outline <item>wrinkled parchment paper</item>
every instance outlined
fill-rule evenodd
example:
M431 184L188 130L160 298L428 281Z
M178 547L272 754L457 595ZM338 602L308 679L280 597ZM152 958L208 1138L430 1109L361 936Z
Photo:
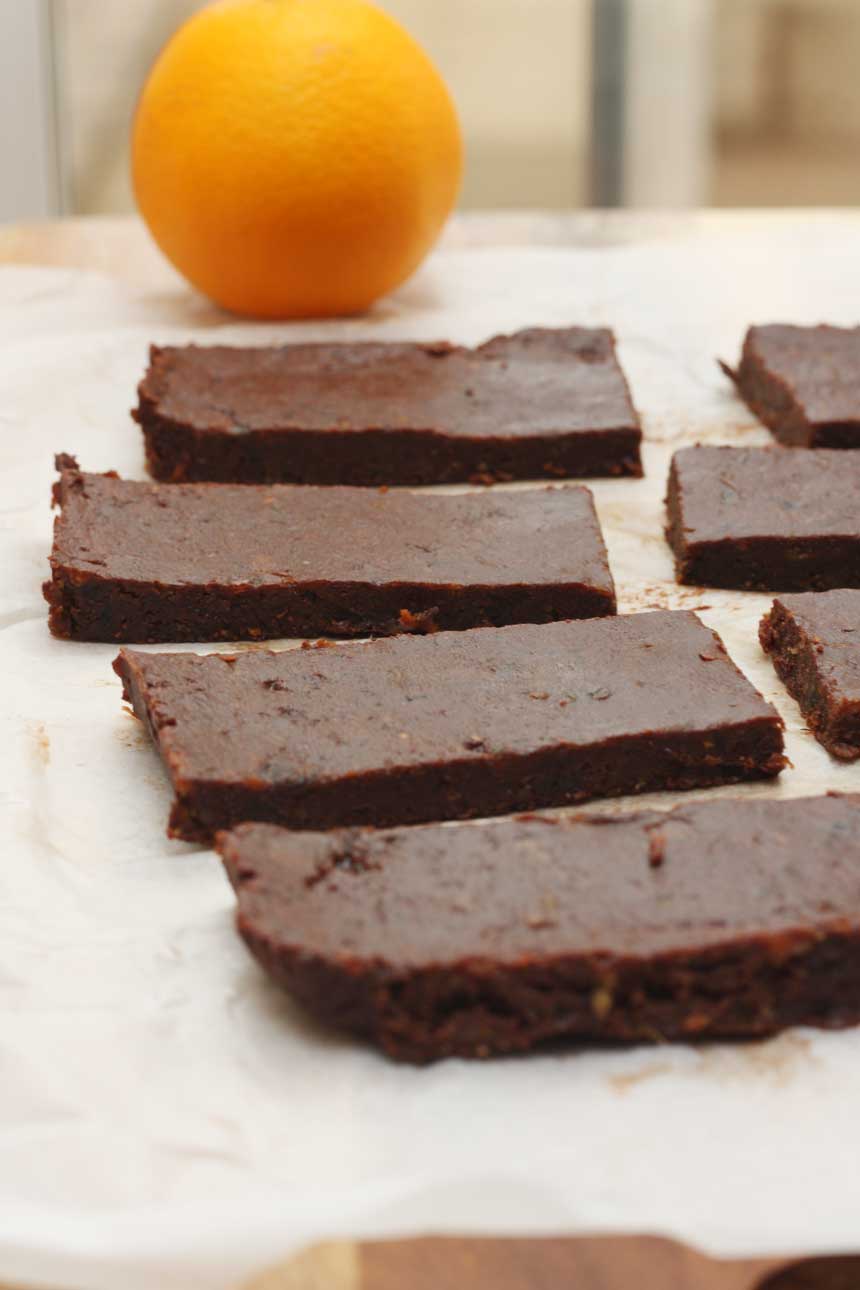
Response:
M266 982L232 931L233 899L215 855L164 838L170 792L147 738L121 705L110 647L51 640L40 593L50 538L49 492L55 451L74 452L85 468L143 475L140 435L127 415L150 341L261 342L286 338L448 338L469 343L524 324L613 324L646 432L647 479L593 484L624 611L660 606L699 607L746 673L785 716L792 766L777 785L723 791L771 796L860 789L860 766L836 765L808 735L756 643L756 626L767 597L674 588L660 505L669 456L683 442L767 442L714 364L717 354L733 359L750 320L857 322L860 221L834 216L805 221L690 224L672 236L596 250L472 251L441 253L403 292L360 321L289 327L239 325L190 295L131 292L98 277L57 270L0 270L0 527L3 547L0 622L4 830L0 904L0 1279L94 1290L226 1290L298 1245L323 1236L425 1231L657 1231L727 1255L828 1250L860 1244L860 1033L792 1032L769 1043L565 1053L471 1064L452 1060L424 1070L392 1065L368 1048L315 1028Z

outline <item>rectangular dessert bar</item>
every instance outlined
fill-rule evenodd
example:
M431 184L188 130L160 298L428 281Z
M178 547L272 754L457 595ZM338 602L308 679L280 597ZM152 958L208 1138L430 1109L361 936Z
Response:
M152 349L149 369L139 387L139 405L134 415L142 427L149 470L157 480L363 485L473 482L550 477L641 475L639 423L609 330L574 328L557 330L535 329L493 339L475 349L441 343L298 344L269 348L188 347Z
M546 1041L651 1042L766 1036L796 1024L836 1028L860 1023L860 795L774 801L730 799L617 817L526 818L483 825L313 834L248 823L218 837L218 846L238 899L237 928L265 970L303 1006L325 1023L368 1037L394 1059L416 1062L524 1051Z
M843 449L860 447L860 327L770 325L751 326L745 337L740 364L736 370L720 363L753 413L787 446Z
M667 496L667 538L675 554L677 580L682 583L748 590L788 591L860 586L860 455L823 449L814 453L775 448L697 447L677 451L672 461Z
M141 642L229 640L325 635L347 637L599 616L616 612L614 589L591 493L579 486L445 496L361 489L203 484L168 485L80 472L72 458L62 456L55 500L62 510L55 522L51 580L44 585L53 634L80 640Z
M791 695L795 698L812 733L836 758L854 760L860 757L860 590L832 590L826 592L791 595L776 599L759 627L762 648L771 656L775 669Z
M718 637L691 613L665 611L631 616L418 636L279 652L255 651L234 656L122 651L114 665L135 712L150 728L174 787L170 834L200 842L243 820L264 820L300 829L324 829L344 825L389 825L490 815L650 790L684 789L777 775L784 766L782 722L728 657Z

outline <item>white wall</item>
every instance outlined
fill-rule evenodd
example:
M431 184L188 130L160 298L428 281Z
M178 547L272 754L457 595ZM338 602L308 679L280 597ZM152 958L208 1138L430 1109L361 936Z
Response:
M60 188L54 139L53 90L47 4L39 0L0 0L0 161L3 178L0 184L0 220L51 215L59 212Z
M470 155L464 195L466 205L576 205L586 200L587 158L591 85L591 0L380 0L424 45L440 67L458 105Z
M623 204L634 207L692 208L706 203L711 163L711 85L713 0L629 0L629 30L626 60L625 141Z

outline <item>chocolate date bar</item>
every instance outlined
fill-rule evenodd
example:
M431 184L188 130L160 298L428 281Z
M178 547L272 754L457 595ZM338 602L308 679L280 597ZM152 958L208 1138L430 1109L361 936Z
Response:
M396 1060L420 1063L453 1056L472 1058L524 1051L550 1041L643 1043L766 1036L798 1024L840 1029L860 1022L860 795L774 801L730 799L686 804L673 810L612 817L524 818L476 826L300 833L252 822L218 836L218 846L238 897L237 929L266 972L310 1013L328 1025L366 1037Z
M796 591L860 586L860 455L830 450L799 452L781 448L695 447L679 450L672 460L667 497L667 538L675 556L676 577L680 583L746 590Z
M142 427L149 472L158 480L361 485L473 482L550 477L641 475L640 426L609 330L572 327L558 330L533 329L495 338L475 349L444 343L297 344L270 348L188 347L152 349L149 369L140 385L136 418Z
M577 486L447 496L361 489L203 484L169 485L80 472L73 458L62 457L55 499L61 510L55 524L51 579L44 586L53 634L78 640L143 642L229 640L288 637L382 635L597 616L615 613L614 587L591 493Z
M761 644L789 692L798 703L809 728L822 745L834 756L845 761L860 758L860 590L840 589L785 596L774 600L773 606L760 625Z
M426 635L278 652L256 651L231 656L121 651L114 665L124 684L124 695L153 736L175 790L169 830L173 836L208 842L216 831L246 820L269 821L302 830L358 825L382 826L484 816L651 790L684 789L775 776L784 768L782 721L727 656L718 637L691 613L664 611L630 616Z
M720 363L751 410L782 443L793 447L846 449L860 447L860 327L769 325L751 326L746 335L738 369Z

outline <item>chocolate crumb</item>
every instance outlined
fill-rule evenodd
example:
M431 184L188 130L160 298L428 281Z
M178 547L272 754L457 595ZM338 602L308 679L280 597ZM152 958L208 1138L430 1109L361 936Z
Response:
M438 606L434 606L426 610L414 613L404 608L399 611L398 619L400 627L403 631L419 634L432 634L439 630L437 621L438 611Z
M653 832L649 836L648 860L649 864L652 869L660 868L663 864L665 859L665 838L663 834L658 832Z

